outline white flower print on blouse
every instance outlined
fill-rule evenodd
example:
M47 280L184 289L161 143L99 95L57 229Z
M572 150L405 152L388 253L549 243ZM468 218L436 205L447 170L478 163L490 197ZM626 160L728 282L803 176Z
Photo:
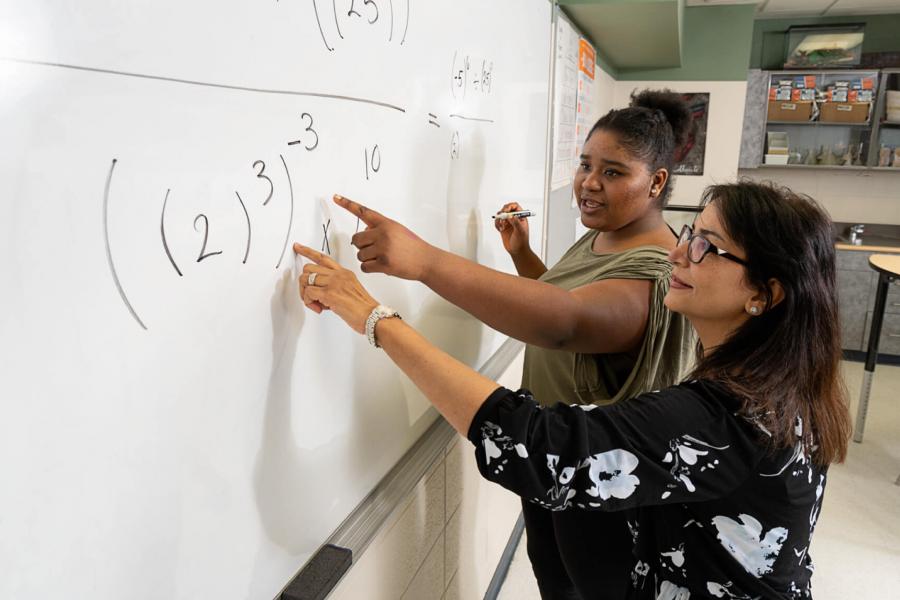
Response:
M635 590L639 590L643 589L650 571L650 565L642 561L638 560L632 570L631 574L632 586Z
M813 571L813 565L811 560L808 556L809 545L811 544L813 532L821 509L825 483L825 475L819 474L819 482L815 491L816 499L811 509L809 520L809 538L806 546L793 549L795 555L798 559L798 564L803 564L806 560L806 569ZM792 583L792 587L796 587L796 583Z
M547 491L546 495L550 498L551 502L540 501L540 504L547 506L552 506L552 510L562 510L569 507L572 498L576 495L576 491L570 487L576 471L586 467L588 463L586 460L581 462L574 466L569 466L563 467L558 473L559 461L559 455L547 454L547 466L550 472L554 482L553 486Z
M669 450L664 457L662 463L671 464L670 473L676 483L666 484L667 489L661 495L661 499L667 499L675 488L680 484L689 492L693 493L696 488L691 478L695 471L703 472L709 469L715 469L719 463L719 460L709 455L711 451L723 451L729 448L729 445L718 447L688 435L684 435L669 441Z
M782 545L788 536L788 529L781 527L775 527L764 533L761 523L752 516L745 514L739 514L740 523L726 516L715 516L712 521L718 532L717 537L722 545L745 569L749 573L758 578L772 572L773 565L781 550Z
M753 597L736 591L732 592L733 583L729 580L727 583L723 584L712 582L707 582L707 589L711 595L717 598L722 598L732 600L760 600L759 596Z
M690 600L690 591L686 588L681 587L666 580L663 580L657 593L656 600Z
M660 553L660 565L664 568L671 572L675 572L679 574L683 577L687 577L687 573L684 567L685 561L684 543L682 543L676 548L674 548L670 551Z
M639 461L637 456L628 451L621 449L615 449L588 457L589 467L588 476L594 485L585 491L588 495L605 500L614 497L620 499L626 499L632 495L640 482L639 478L631 473L637 468ZM596 503L590 504L594 506L600 506Z
M485 455L485 464L489 466L492 460L495 461L495 468L494 473L497 474L502 471L509 459L503 457L504 451L514 450L519 457L524 458L529 456L523 444L517 444L508 436L503 434L502 429L498 426L489 422L485 422L482 428L482 439Z
M815 451L815 446L809 449L806 446L803 442L803 419L797 416L794 430L795 434L798 439L795 444L793 453L789 460L777 471L773 473L760 473L760 476L767 477L776 477L782 475L789 467L793 467L791 475L795 477L805 474L807 478L808 483L812 484L813 468L811 457L811 453Z

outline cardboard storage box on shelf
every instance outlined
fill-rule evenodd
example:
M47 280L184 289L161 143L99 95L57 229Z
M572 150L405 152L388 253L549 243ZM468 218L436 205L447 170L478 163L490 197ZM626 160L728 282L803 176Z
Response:
M786 165L789 161L789 140L787 132L771 131L767 133L767 151L764 157L764 164Z
M809 121L812 115L813 109L813 101L777 101L770 100L768 104L768 114L767 119L770 121Z
M886 93L886 120L893 123L900 123L900 91L894 90L888 90Z
M865 123L868 119L871 104L867 102L825 102L820 105L820 113L819 120L823 122L856 123Z

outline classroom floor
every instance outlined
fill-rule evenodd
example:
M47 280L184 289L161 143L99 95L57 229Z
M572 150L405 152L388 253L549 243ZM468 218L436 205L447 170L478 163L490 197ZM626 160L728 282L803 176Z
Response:
M900 367L880 365L876 369L869 404L864 443L852 443L846 463L831 467L823 507L814 537L811 552L816 568L812 581L815 600L882 600L895 597L900 589L900 486L893 485L900 472ZM527 556L523 536L499 596L499 600L536 600L540 598ZM863 364L846 362L843 366L846 383L851 397L851 414L855 417Z

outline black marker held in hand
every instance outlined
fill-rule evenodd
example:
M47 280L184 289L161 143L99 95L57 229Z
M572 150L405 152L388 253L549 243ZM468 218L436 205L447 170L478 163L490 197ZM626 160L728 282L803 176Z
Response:
M517 211L505 212L500 212L492 216L493 219L505 219L520 218L520 219L533 216L537 216L535 212L530 210L521 210Z

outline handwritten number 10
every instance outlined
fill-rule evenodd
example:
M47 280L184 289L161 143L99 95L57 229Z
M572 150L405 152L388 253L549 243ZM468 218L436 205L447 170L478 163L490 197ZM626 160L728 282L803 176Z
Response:
M366 178L368 181L370 169L373 173L377 173L380 169L381 165L381 153L377 144L373 147L370 158L368 147L364 150L366 173Z

